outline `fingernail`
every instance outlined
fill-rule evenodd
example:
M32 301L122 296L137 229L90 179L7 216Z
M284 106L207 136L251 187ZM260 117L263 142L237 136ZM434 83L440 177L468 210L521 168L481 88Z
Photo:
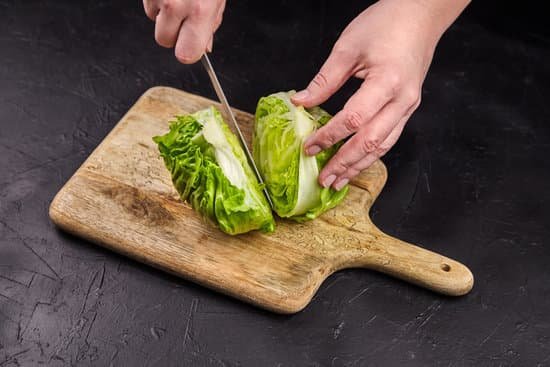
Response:
M294 100L302 100L306 99L309 95L310 94L308 90L306 89L295 94L292 98Z
M349 179L345 178L341 180L334 185L334 189L337 191L340 191L343 187L349 183Z
M306 153L309 155L314 155L318 154L321 150L321 148L320 147L316 145L312 145L306 149Z
M331 186L334 181L335 181L336 177L335 175L329 175L323 182L323 187L327 188Z

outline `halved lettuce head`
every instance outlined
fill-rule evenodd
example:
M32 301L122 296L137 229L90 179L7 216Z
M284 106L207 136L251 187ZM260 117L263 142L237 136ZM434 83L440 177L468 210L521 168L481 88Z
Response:
M347 194L349 187L345 187L339 191L329 188L323 188L318 183L319 172L338 149L339 145L334 146L321 152L315 156L307 156L304 152L303 145L306 138L317 129L328 122L331 117L327 112L318 107L307 109L293 105L290 98L295 91L277 93L261 98L258 103L255 116L255 123L253 139L253 153L256 164L264 180L273 202L275 211L279 216L301 221L313 219L341 202Z
M274 228L274 221L271 209L253 172L247 161L246 156L237 138L228 127L217 109L211 107L189 115L179 116L172 122L168 134L152 138L157 144L166 166L171 173L173 183L183 200L189 202L194 209L213 222L224 232L233 235L259 229L265 232L272 232Z

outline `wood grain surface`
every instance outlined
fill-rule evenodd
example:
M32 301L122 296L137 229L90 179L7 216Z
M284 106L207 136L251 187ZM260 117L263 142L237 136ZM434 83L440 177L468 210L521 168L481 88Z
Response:
M167 87L156 87L147 91L128 112L58 193L50 206L50 217L55 224L66 231L143 262L258 306L279 313L293 313L305 308L321 284L332 273L342 268L357 267L373 269L446 295L458 296L468 293L473 285L473 276L467 267L451 259L384 234L370 220L367 212L385 184L387 174L385 166L379 161L353 181L348 197L341 205L313 221L301 224L278 219L275 233L267 234L255 232L237 236L228 236L204 220L180 199L172 185L170 177L151 138L167 131L170 119L177 114L190 113L216 103L205 98ZM247 138L251 136L253 120L252 114L234 110Z

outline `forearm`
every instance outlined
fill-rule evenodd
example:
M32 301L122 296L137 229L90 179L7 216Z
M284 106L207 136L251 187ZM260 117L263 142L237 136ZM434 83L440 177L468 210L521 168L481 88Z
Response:
M413 1L417 3L429 23L431 31L432 32L436 43L442 35L447 29L458 17L470 2L472 0L404 0L407 1Z

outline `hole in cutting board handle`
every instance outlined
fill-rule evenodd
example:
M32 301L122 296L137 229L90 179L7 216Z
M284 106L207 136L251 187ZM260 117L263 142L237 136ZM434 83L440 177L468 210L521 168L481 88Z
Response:
M451 270L451 266L445 263L442 263L444 264L440 264L442 265L440 266L443 271L448 272Z

